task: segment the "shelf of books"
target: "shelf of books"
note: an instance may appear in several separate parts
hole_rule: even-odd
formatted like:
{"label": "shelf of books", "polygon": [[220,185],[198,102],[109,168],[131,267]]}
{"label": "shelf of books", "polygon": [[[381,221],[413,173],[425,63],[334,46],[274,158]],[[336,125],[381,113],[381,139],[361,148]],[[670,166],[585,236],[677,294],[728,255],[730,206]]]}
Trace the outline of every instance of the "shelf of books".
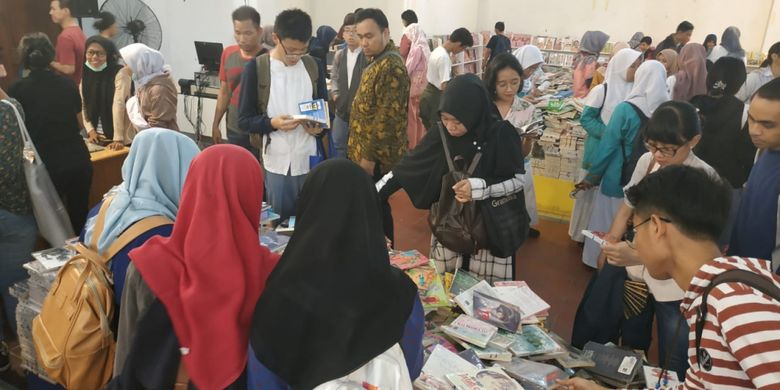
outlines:
{"label": "shelf of books", "polygon": [[[483,34],[476,33],[472,33],[474,41],[474,45],[461,53],[451,55],[453,76],[469,73],[475,74],[481,77],[483,72],[482,65],[484,61],[484,46],[486,42],[483,37]],[[449,38],[449,35],[435,36],[429,39],[429,43],[432,50],[441,45]]]}

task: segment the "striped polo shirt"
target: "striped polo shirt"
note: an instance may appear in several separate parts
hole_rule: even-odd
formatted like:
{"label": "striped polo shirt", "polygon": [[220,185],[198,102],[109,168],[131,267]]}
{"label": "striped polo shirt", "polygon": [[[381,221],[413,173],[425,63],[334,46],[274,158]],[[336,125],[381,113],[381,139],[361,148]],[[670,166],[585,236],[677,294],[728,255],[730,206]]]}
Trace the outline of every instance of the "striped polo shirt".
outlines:
{"label": "striped polo shirt", "polygon": [[711,364],[699,366],[695,345],[695,326],[697,318],[697,309],[701,304],[703,291],[716,276],[728,270],[739,269],[753,272],[772,280],[780,288],[780,278],[772,274],[770,262],[749,258],[730,257],[716,259],[700,268],[692,280],[680,307],[690,327],[688,353],[690,366],[681,389],[780,389],[780,303],[747,285],[740,283],[722,283],[712,289],[707,301],[709,311],[702,335],[701,347],[711,358]]}

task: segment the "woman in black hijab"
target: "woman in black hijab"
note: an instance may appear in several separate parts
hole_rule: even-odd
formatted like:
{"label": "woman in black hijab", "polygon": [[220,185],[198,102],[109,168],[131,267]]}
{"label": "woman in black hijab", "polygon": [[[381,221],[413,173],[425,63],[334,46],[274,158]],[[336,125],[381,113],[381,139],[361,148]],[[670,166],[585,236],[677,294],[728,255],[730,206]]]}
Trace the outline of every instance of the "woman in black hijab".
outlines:
{"label": "woman in black hijab", "polygon": [[[371,178],[357,165],[347,160],[327,160],[309,173],[300,195],[296,231],[277,266],[267,280],[265,289],[255,308],[250,341],[256,360],[250,356],[249,388],[278,389],[309,389],[352,373],[381,355],[401,354],[401,370],[408,373],[409,383],[419,375],[422,365],[423,310],[414,284],[402,271],[391,267],[383,231],[380,202]],[[387,383],[379,388],[400,388]]]}
{"label": "woman in black hijab", "polygon": [[112,41],[99,35],[91,36],[85,43],[85,52],[86,59],[81,87],[83,102],[83,112],[84,124],[92,141],[97,141],[98,137],[97,128],[101,127],[103,133],[108,140],[113,140],[114,134],[114,120],[112,111],[116,86],[115,81],[117,73],[124,67],[118,63],[119,53]]}
{"label": "woman in black hijab", "polygon": [[741,190],[746,182],[752,168],[756,151],[746,127],[747,113],[745,104],[735,96],[745,82],[746,74],[744,62],[740,59],[729,57],[722,57],[715,62],[707,76],[707,84],[708,94],[693,97],[691,103],[698,108],[702,124],[702,138],[694,150],[696,155],[712,167],[725,179],[730,183],[733,189],[732,196],[732,211],[729,222],[724,230],[720,243],[725,245],[729,241],[741,195]]}
{"label": "woman in black hijab", "polygon": [[[498,119],[497,112],[482,81],[476,75],[468,74],[456,77],[449,82],[439,109],[446,139],[453,158],[460,156],[469,165],[478,151],[482,153],[481,159],[471,179],[456,185],[452,195],[462,203],[519,193],[523,189],[524,162],[519,135],[511,123]],[[439,200],[442,178],[449,171],[440,133],[435,129],[426,134],[419,145],[406,156],[378,185],[381,197],[388,197],[400,188],[404,189],[417,209],[430,209],[433,203]],[[474,254],[463,254],[454,252],[442,246],[436,239],[432,238],[431,258],[435,259],[439,272],[453,272],[459,262],[465,268],[489,281],[514,279],[515,266],[513,257],[505,258],[494,257],[486,250],[481,250]]]}

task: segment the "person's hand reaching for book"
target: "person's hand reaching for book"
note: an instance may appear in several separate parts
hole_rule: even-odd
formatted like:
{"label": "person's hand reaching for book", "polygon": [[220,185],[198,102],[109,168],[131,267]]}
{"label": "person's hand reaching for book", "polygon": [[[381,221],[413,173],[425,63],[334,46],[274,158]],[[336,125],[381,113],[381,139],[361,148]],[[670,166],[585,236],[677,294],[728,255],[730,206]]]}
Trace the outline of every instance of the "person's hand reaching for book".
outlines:
{"label": "person's hand reaching for book", "polygon": [[608,389],[601,386],[592,381],[581,378],[571,378],[571,379],[560,381],[554,386],[550,389],[567,390],[597,390]]}
{"label": "person's hand reaching for book", "polygon": [[281,115],[271,119],[271,125],[274,129],[282,131],[291,131],[295,129],[300,123],[300,121],[295,119],[289,115]]}
{"label": "person's hand reaching for book", "polygon": [[99,140],[99,136],[97,132],[98,131],[93,130],[88,132],[88,138],[89,142],[96,144],[97,144]]}
{"label": "person's hand reaching for book", "polygon": [[457,183],[452,187],[455,193],[455,197],[458,202],[463,203],[469,203],[472,199],[472,192],[471,183],[467,180],[462,180]]}
{"label": "person's hand reaching for book", "polygon": [[309,121],[303,121],[302,124],[304,128],[307,133],[313,136],[320,135],[318,134],[322,133],[323,129],[319,124]]}

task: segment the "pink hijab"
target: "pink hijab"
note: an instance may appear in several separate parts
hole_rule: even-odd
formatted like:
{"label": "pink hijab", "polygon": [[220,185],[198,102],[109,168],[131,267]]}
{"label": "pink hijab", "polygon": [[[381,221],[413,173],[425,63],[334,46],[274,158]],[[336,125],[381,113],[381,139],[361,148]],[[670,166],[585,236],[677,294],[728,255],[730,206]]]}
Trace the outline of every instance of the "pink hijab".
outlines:
{"label": "pink hijab", "polygon": [[688,101],[695,96],[707,94],[707,90],[706,81],[707,77],[706,60],[707,55],[706,50],[701,44],[695,43],[689,43],[684,46],[680,52],[677,62],[679,69],[675,75],[676,81],[672,94],[672,99],[679,101]]}
{"label": "pink hijab", "polygon": [[410,96],[420,96],[422,92],[427,84],[426,78],[427,72],[427,64],[430,53],[430,49],[428,45],[427,38],[425,34],[416,22],[406,27],[403,34],[411,43],[410,50],[406,60],[406,67],[409,75],[412,82]]}

